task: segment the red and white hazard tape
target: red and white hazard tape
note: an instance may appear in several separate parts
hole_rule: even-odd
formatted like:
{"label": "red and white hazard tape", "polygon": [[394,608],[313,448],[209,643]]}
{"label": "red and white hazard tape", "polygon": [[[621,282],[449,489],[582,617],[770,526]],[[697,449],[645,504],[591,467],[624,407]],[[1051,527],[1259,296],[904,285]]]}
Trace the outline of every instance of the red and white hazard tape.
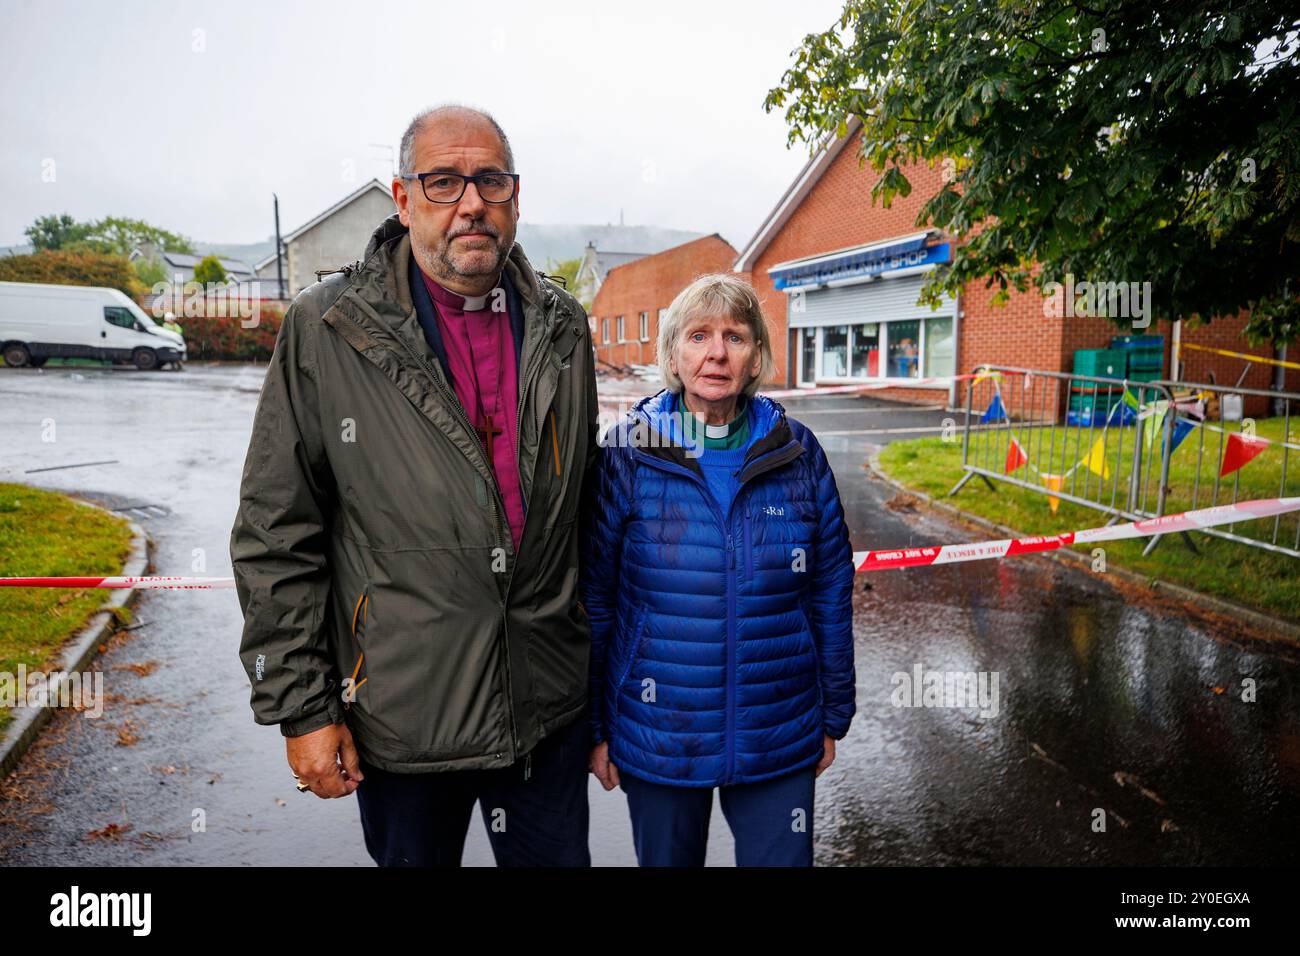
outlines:
{"label": "red and white hazard tape", "polygon": [[[1054,550],[1077,544],[1126,539],[1193,530],[1300,511],[1300,496],[1246,501],[1134,522],[1042,537],[1030,537],[964,544],[855,552],[852,560],[856,572],[927,565],[948,564]],[[136,588],[143,589],[229,589],[234,587],[234,578],[162,576],[134,577],[0,577],[0,587]]]}
{"label": "red and white hazard tape", "polygon": [[1041,537],[1030,537],[963,544],[856,552],[853,559],[856,572],[919,566],[924,566],[1003,558],[1008,556],[1061,549],[1071,545],[1136,538],[1199,529],[1300,511],[1300,496],[1246,501],[1133,522]]}
{"label": "red and white hazard tape", "polygon": [[53,587],[121,589],[125,588],[146,589],[229,589],[235,587],[233,577],[224,578],[169,576],[118,576],[96,577],[83,576],[79,577],[16,577],[0,578],[0,586],[15,587]]}

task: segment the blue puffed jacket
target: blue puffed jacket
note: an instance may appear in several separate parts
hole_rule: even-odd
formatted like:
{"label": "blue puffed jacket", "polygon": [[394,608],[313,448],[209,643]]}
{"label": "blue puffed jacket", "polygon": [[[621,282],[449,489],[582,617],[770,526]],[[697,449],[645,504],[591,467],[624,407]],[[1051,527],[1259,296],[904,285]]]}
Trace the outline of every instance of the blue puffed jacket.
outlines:
{"label": "blue puffed jacket", "polygon": [[677,394],[666,389],[639,401],[604,437],[583,512],[582,593],[592,632],[590,707],[596,743],[608,739],[611,760],[622,773],[669,785],[708,787],[755,782],[814,765],[823,754],[823,734],[842,739],[856,710],[851,608],[854,575],[851,546],[838,491],[824,452],[811,431],[786,415],[782,405],[759,394],[751,398],[751,443],[739,475],[739,491],[725,516],[707,486],[698,458],[709,451],[682,438]]}

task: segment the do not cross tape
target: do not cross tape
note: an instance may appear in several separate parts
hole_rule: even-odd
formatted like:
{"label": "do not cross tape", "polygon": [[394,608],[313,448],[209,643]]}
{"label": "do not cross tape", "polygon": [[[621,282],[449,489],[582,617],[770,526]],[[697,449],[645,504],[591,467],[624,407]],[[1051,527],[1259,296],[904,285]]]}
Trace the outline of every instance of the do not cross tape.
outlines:
{"label": "do not cross tape", "polygon": [[[1300,511],[1300,496],[1245,501],[1127,523],[1055,534],[969,543],[854,552],[852,560],[856,572],[957,563],[1056,550],[1078,544],[1146,537],[1218,526]],[[198,590],[235,588],[234,577],[133,576],[75,577],[0,577],[0,587],[183,589]]]}

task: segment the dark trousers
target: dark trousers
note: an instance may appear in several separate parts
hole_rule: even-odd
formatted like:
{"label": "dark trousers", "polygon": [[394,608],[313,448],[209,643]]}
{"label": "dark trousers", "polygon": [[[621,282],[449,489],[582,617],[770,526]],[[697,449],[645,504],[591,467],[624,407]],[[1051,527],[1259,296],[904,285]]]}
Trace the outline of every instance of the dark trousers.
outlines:
{"label": "dark trousers", "polygon": [[541,741],[528,756],[521,758],[508,768],[411,774],[392,773],[361,762],[363,778],[356,791],[367,850],[379,866],[459,866],[474,804],[478,800],[497,866],[591,866],[588,845],[588,782],[589,732],[587,719],[580,718]]}
{"label": "dark trousers", "polygon": [[[811,768],[753,784],[739,784],[717,788],[722,809],[734,837],[737,866],[807,867],[813,864],[813,807],[815,770]],[[636,853],[640,866],[700,867],[704,864],[714,789],[655,784],[620,771],[621,786],[627,796]]]}

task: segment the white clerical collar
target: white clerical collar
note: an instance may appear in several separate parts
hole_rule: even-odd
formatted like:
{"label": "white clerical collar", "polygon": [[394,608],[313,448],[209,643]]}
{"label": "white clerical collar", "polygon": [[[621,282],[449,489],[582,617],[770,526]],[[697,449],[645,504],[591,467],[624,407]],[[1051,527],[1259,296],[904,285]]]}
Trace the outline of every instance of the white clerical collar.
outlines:
{"label": "white clerical collar", "polygon": [[478,296],[464,296],[463,311],[480,311],[486,308],[488,294]]}
{"label": "white clerical collar", "polygon": [[706,437],[715,439],[726,438],[730,432],[730,424],[716,425],[706,424],[705,429]]}

